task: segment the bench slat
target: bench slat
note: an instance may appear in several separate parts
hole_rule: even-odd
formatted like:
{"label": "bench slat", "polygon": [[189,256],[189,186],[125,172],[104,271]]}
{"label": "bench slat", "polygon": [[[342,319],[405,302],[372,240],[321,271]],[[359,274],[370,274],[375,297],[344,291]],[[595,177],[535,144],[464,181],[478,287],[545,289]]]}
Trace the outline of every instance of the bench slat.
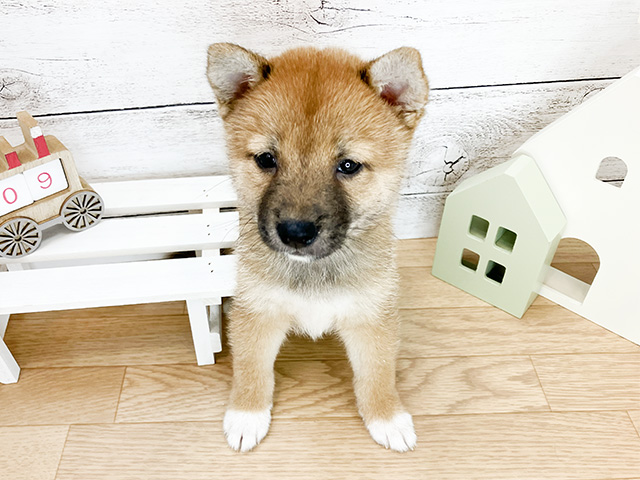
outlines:
{"label": "bench slat", "polygon": [[200,210],[206,208],[224,208],[237,206],[237,198],[229,176],[209,176],[205,177],[196,177],[129,181],[97,183],[92,183],[92,187],[101,195],[105,204],[105,216],[114,216],[172,212],[186,210]]}
{"label": "bench slat", "polygon": [[232,295],[235,287],[235,275],[236,257],[231,254],[218,257],[206,257],[70,267],[4,272],[0,272],[0,292],[12,292],[0,301],[0,314],[11,313],[21,313],[79,308],[197,299],[212,299]]}
{"label": "bench slat", "polygon": [[229,248],[233,246],[238,235],[238,212],[233,212],[118,218],[103,219],[92,228],[79,232],[70,232],[61,225],[48,229],[44,234],[45,239],[42,246],[27,257],[15,259],[3,258],[1,263],[26,263],[116,257],[147,254],[180,252],[184,251]]}

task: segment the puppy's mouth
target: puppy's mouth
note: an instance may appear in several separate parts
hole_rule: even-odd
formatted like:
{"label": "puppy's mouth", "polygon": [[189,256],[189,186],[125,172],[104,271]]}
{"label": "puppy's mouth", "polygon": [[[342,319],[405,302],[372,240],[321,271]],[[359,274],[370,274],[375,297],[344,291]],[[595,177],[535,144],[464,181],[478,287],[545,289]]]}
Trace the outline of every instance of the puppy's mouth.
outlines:
{"label": "puppy's mouth", "polygon": [[294,261],[300,262],[303,263],[310,263],[316,258],[312,256],[305,254],[301,252],[295,252],[291,253],[286,254],[288,258]]}

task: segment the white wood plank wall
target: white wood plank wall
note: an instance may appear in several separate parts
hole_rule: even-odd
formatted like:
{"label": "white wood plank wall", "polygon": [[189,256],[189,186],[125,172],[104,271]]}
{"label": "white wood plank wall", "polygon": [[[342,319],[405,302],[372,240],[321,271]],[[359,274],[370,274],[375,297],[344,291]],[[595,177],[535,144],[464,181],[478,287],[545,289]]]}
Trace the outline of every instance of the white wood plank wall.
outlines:
{"label": "white wood plank wall", "polygon": [[507,159],[515,148],[535,132],[640,64],[639,0],[423,0],[233,0],[229,1],[109,0],[98,2],[83,0],[0,0],[0,133],[16,144],[20,141],[14,113],[26,109],[37,117],[47,133],[55,135],[72,150],[80,171],[89,180],[165,177],[227,172],[221,125],[205,75],[206,47],[216,41],[232,41],[268,56],[299,45],[342,46],[370,59],[402,44],[420,48],[433,91],[427,117],[419,129],[408,168],[397,224],[398,237],[435,236],[444,199],[459,180]]}

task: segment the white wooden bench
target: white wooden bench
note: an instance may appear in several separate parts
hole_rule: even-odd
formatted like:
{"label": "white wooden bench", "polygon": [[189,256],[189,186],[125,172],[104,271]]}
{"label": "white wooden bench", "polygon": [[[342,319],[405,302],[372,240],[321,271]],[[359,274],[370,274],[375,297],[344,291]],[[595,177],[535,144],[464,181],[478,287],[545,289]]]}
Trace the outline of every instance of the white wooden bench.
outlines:
{"label": "white wooden bench", "polygon": [[[235,255],[220,255],[220,249],[233,247],[238,234],[238,214],[234,211],[219,211],[236,206],[236,196],[229,177],[223,176],[200,177],[91,184],[105,201],[105,217],[93,228],[75,234],[57,226],[47,230],[40,248],[30,255],[17,259],[0,258],[0,304],[0,384],[17,382],[20,369],[3,340],[10,314],[44,311],[182,300],[186,301],[198,365],[214,363],[214,353],[221,351],[220,332],[220,308],[222,297],[232,296],[235,286]],[[170,258],[180,252],[179,258]]]}

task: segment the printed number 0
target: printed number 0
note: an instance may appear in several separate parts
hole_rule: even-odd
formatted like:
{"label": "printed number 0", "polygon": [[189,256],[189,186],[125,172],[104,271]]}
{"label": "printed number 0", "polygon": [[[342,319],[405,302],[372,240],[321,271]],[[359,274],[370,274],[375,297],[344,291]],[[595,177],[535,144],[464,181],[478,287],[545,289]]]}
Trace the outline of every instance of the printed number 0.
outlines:
{"label": "printed number 0", "polygon": [[52,179],[49,173],[45,172],[44,172],[40,174],[39,174],[37,178],[40,183],[44,184],[48,182],[48,185],[44,186],[44,185],[39,186],[43,189],[46,189],[52,186]]}
{"label": "printed number 0", "polygon": [[[3,192],[3,198],[7,204],[12,204],[16,202],[18,198],[17,192],[12,188],[6,188]],[[6,193],[10,191],[13,192],[14,199],[11,202],[8,198]]]}

